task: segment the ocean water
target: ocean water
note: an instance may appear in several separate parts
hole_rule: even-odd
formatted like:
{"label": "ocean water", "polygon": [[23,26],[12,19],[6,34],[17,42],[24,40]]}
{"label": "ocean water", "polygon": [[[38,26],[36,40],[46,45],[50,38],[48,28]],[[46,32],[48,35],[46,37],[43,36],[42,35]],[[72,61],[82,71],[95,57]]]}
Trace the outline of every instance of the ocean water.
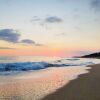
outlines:
{"label": "ocean water", "polygon": [[91,68],[89,67],[85,67],[88,65],[100,63],[100,59],[89,59],[81,58],[83,59],[75,58],[66,58],[48,57],[41,57],[23,56],[1,56],[0,59],[0,100],[42,100],[42,98],[51,93],[55,92],[57,89],[62,87],[67,84],[72,80],[77,78],[80,74],[84,74],[90,72],[87,70]]}
{"label": "ocean water", "polygon": [[10,75],[23,72],[35,70],[40,70],[45,69],[51,67],[70,67],[74,66],[72,67],[83,66],[81,67],[93,64],[96,64],[100,62],[100,60],[98,59],[94,59],[78,58],[65,58],[49,57],[42,57],[26,56],[0,56],[0,75]]}

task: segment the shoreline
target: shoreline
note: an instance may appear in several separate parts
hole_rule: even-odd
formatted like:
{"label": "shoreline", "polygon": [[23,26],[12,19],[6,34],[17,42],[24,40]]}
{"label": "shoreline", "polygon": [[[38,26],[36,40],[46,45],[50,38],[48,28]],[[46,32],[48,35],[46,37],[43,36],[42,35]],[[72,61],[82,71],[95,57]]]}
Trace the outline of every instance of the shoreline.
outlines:
{"label": "shoreline", "polygon": [[86,67],[90,67],[92,68],[87,70],[89,70],[89,73],[79,75],[77,79],[73,80],[70,81],[69,84],[67,84],[63,87],[59,89],[55,92],[51,94],[48,95],[41,100],[100,100],[100,64],[96,64],[94,65],[90,65]]}
{"label": "shoreline", "polygon": [[[2,79],[1,80],[2,84],[0,86],[0,100],[6,100],[4,99],[11,100],[17,99],[20,100],[40,100],[47,95],[51,94],[49,93],[54,93],[57,89],[62,87],[64,86],[74,79],[76,79],[78,75],[86,73],[88,73],[87,69],[90,69],[86,67],[82,67],[78,66],[80,67],[65,67],[59,68],[61,67],[55,68],[50,68],[46,69],[36,72],[37,71],[33,72],[20,74],[16,76],[9,78],[11,77],[7,78],[9,77]],[[4,84],[3,82],[4,80]]]}

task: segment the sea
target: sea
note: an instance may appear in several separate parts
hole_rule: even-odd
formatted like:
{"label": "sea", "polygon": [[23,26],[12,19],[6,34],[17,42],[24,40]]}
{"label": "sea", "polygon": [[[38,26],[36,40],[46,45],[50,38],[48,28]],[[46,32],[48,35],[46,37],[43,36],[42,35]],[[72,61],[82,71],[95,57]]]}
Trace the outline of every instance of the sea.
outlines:
{"label": "sea", "polygon": [[90,71],[91,67],[86,67],[86,66],[100,63],[100,59],[80,58],[70,58],[52,57],[34,56],[0,56],[0,100],[40,100],[49,94],[53,93],[54,92],[58,89],[70,83],[71,81],[72,80],[77,79],[80,74],[84,74],[89,73],[89,69]]}
{"label": "sea", "polygon": [[89,65],[100,63],[100,59],[86,58],[67,58],[55,57],[51,57],[35,56],[0,56],[0,75],[9,75],[16,74],[28,71],[36,70],[40,70],[45,69],[51,67],[74,67],[81,66],[83,67]]}

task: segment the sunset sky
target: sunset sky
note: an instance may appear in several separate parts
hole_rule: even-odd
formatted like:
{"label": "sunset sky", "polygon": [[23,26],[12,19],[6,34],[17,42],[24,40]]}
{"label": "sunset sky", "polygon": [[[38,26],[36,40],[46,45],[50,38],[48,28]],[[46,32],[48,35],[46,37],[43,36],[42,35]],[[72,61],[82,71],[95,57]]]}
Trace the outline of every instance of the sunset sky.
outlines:
{"label": "sunset sky", "polygon": [[46,56],[59,56],[63,57],[87,54],[93,52],[95,52],[100,51],[100,4],[100,0],[0,0],[0,55],[19,55]]}

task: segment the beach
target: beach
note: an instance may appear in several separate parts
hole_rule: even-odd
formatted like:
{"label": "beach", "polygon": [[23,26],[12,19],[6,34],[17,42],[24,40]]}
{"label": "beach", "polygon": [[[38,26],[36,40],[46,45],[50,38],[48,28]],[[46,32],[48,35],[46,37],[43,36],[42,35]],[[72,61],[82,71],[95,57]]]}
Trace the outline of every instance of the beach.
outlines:
{"label": "beach", "polygon": [[[96,65],[99,63],[99,59],[83,59],[85,58],[79,59],[72,58],[70,59],[64,59],[52,61],[48,63],[49,62],[28,62],[8,63],[0,64],[2,72],[1,70],[0,75],[0,100],[67,100],[65,99],[70,100],[100,100],[95,98],[99,98],[99,80],[100,82],[99,76],[100,76],[99,72],[100,68],[99,65]],[[23,71],[23,69],[25,70],[26,68],[26,71]],[[94,97],[94,98],[92,97],[93,95]],[[6,71],[5,69],[6,67]]]}
{"label": "beach", "polygon": [[[25,72],[21,74],[8,76],[0,76],[0,100],[40,100],[45,97],[45,96],[50,94],[56,91],[57,89],[62,87],[67,84],[72,80],[77,78],[80,74],[88,73],[87,69],[90,69],[86,67],[82,67],[78,66],[80,67],[57,67],[59,68],[54,67],[41,70],[29,72]],[[48,100],[47,98],[46,100]]]}
{"label": "beach", "polygon": [[100,40],[100,0],[0,0],[0,100],[100,100],[100,44],[99,46]]}
{"label": "beach", "polygon": [[95,64],[97,65],[91,65],[87,67],[91,67],[92,68],[87,70],[89,70],[89,73],[81,75],[78,75],[80,76],[76,79],[69,82],[70,83],[61,88],[56,91],[56,92],[49,95],[42,99],[43,100],[100,100],[100,64]]}

